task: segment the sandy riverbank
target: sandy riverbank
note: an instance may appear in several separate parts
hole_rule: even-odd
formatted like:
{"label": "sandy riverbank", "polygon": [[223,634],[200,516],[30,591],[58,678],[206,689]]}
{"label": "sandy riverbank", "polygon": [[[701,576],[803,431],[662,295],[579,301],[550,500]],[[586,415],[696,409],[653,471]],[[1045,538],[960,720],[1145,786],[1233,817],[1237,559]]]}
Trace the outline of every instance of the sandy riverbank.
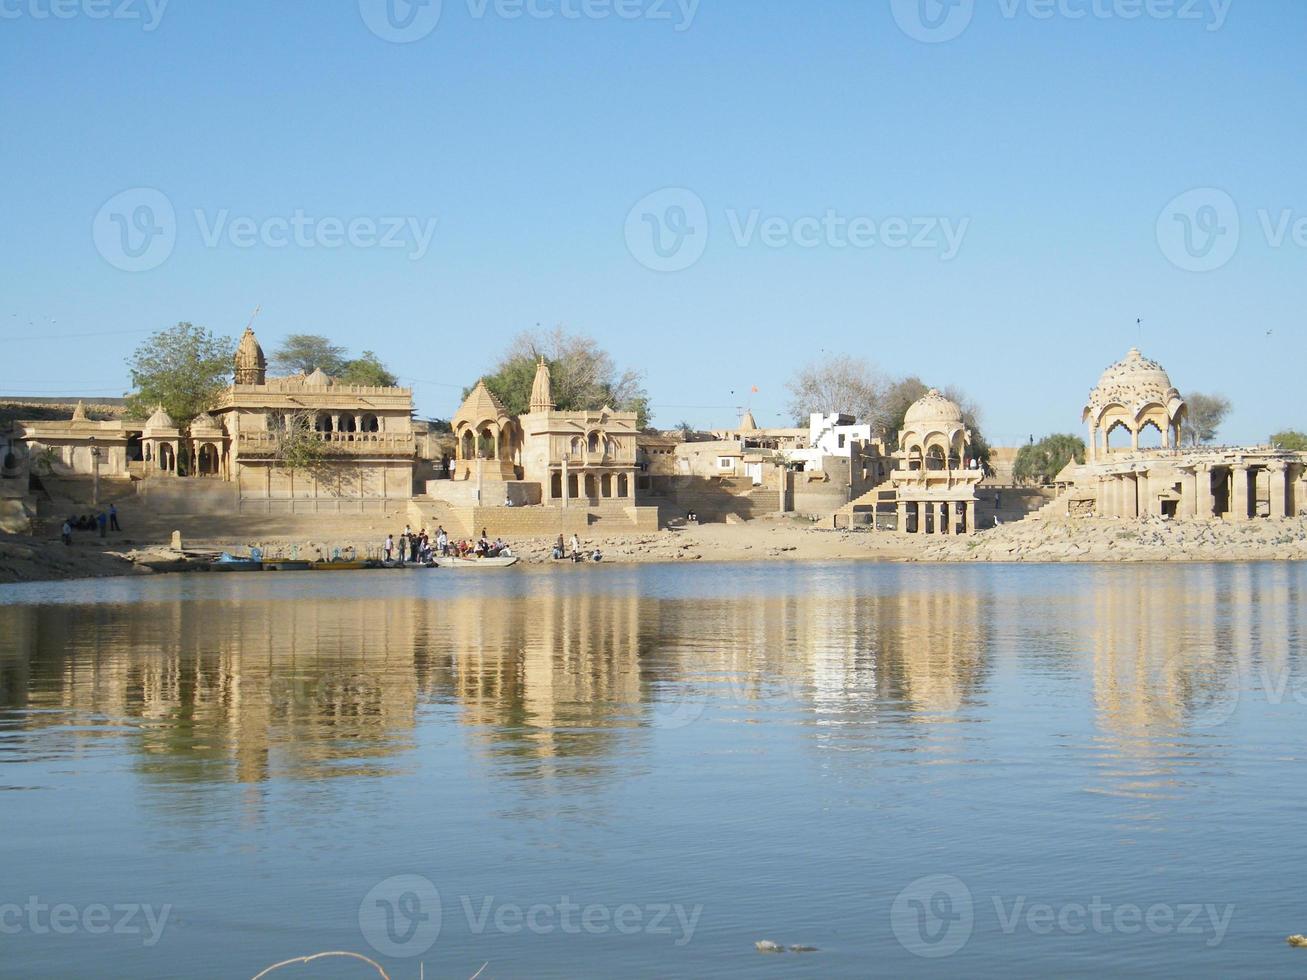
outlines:
{"label": "sandy riverbank", "polygon": [[[798,520],[766,520],[737,525],[715,524],[678,530],[612,535],[586,541],[586,548],[598,544],[608,564],[698,561],[817,561],[856,560],[940,562],[978,561],[1009,562],[1307,560],[1307,518],[1295,518],[1283,521],[1253,521],[1249,523],[1086,520],[1025,521],[987,530],[971,537],[925,538],[883,532],[834,530]],[[180,557],[163,543],[80,537],[71,549],[59,543],[5,535],[0,538],[0,583],[147,573]],[[188,551],[245,553],[250,544],[258,544],[269,554],[288,554],[293,546],[303,558],[350,546],[351,541],[273,540],[243,542],[215,539],[184,542]],[[512,542],[526,565],[550,563],[552,538]],[[353,543],[362,553],[373,541]]]}

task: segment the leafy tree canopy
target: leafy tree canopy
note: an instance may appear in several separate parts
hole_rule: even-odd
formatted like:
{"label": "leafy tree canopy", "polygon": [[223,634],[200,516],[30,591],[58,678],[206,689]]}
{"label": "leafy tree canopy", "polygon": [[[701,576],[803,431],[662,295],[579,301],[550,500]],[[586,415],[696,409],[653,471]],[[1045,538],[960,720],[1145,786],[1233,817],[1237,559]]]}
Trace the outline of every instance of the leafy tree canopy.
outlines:
{"label": "leafy tree canopy", "polygon": [[234,338],[215,336],[209,329],[182,322],[171,328],[157,332],[138,347],[128,361],[134,391],[127,396],[128,416],[139,420],[147,417],[161,404],[177,426],[185,427],[196,417],[210,408],[219,394],[229,382],[236,345]]}
{"label": "leafy tree canopy", "polygon": [[335,376],[338,381],[345,384],[379,387],[396,387],[399,382],[397,376],[390,372],[373,351],[364,351],[360,357],[345,362]]}
{"label": "leafy tree canopy", "polygon": [[1270,443],[1285,450],[1295,452],[1307,452],[1307,434],[1296,430],[1284,430],[1270,436]]}
{"label": "leafy tree canopy", "polygon": [[[891,449],[895,449],[907,410],[930,389],[920,378],[913,376],[894,378],[881,373],[865,360],[854,358],[843,358],[834,361],[810,364],[796,372],[787,385],[790,396],[789,408],[798,426],[807,426],[809,414],[841,412],[851,415],[885,435]],[[961,406],[965,423],[972,432],[971,453],[984,464],[989,465],[991,451],[981,429],[979,409],[965,393],[955,387],[947,387],[941,393]]]}
{"label": "leafy tree canopy", "polygon": [[269,365],[273,373],[286,375],[309,374],[318,369],[333,377],[341,374],[347,363],[347,349],[333,344],[324,336],[308,334],[290,334],[271,354]]}
{"label": "leafy tree canopy", "polygon": [[638,427],[647,427],[650,415],[649,396],[642,383],[642,374],[633,370],[619,371],[613,359],[593,338],[580,334],[572,334],[559,327],[549,331],[524,332],[515,338],[501,357],[493,373],[483,380],[511,414],[522,415],[529,411],[531,393],[539,359],[542,355],[550,367],[553,398],[558,411],[595,410],[607,405],[618,411],[636,412]]}
{"label": "leafy tree canopy", "polygon": [[1047,484],[1051,482],[1073,458],[1077,463],[1084,464],[1086,448],[1084,442],[1080,437],[1069,434],[1055,434],[1047,436],[1038,442],[1022,446],[1019,451],[1014,466],[1014,478],[1019,483]]}
{"label": "leafy tree canopy", "polygon": [[1233,407],[1230,400],[1218,394],[1207,394],[1195,392],[1184,396],[1188,414],[1188,424],[1182,433],[1185,440],[1192,446],[1213,442],[1226,417]]}

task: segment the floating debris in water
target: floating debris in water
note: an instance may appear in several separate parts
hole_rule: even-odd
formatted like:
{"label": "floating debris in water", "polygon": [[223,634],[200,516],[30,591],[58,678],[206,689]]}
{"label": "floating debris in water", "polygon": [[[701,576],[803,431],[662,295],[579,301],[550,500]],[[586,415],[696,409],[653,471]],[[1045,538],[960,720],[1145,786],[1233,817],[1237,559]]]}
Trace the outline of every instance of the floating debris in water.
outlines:
{"label": "floating debris in water", "polygon": [[1307,936],[1300,934],[1295,934],[1286,938],[1289,945],[1297,947],[1307,947]]}
{"label": "floating debris in water", "polygon": [[808,945],[795,944],[787,947],[769,940],[755,941],[755,947],[759,952],[772,954],[773,953],[783,953],[787,951],[795,953],[806,953],[818,951],[817,947]]}

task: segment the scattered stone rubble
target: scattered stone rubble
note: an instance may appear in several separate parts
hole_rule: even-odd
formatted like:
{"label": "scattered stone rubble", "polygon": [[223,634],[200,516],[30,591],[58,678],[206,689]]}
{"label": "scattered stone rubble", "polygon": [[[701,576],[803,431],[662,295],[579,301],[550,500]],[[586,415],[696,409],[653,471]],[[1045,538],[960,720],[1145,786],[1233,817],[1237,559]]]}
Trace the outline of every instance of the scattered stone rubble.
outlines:
{"label": "scattered stone rubble", "polygon": [[1238,524],[1220,520],[1176,522],[1157,517],[1139,520],[1083,519],[1053,519],[1017,522],[981,532],[972,537],[933,541],[919,556],[920,561],[1075,562],[1269,560],[1307,559],[1307,517],[1279,520],[1254,520]]}

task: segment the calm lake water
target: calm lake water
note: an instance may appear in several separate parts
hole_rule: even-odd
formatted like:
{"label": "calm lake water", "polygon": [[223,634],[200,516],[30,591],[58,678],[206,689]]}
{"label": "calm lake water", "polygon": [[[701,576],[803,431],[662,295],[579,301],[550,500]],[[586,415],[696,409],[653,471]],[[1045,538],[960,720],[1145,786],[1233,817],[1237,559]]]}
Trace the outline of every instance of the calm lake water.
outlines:
{"label": "calm lake water", "polygon": [[[1307,959],[1283,938],[1307,930],[1307,782],[1301,769],[1307,726],[1302,624],[1307,572],[1302,565],[1025,566],[771,565],[570,568],[471,575],[435,571],[186,576],[0,587],[0,975],[18,977],[249,977],[278,960],[325,950],[362,951],[399,978],[505,977],[1136,976],[1303,976]],[[363,963],[319,962],[274,977],[375,977]],[[756,940],[817,946],[816,953],[759,954]]]}

